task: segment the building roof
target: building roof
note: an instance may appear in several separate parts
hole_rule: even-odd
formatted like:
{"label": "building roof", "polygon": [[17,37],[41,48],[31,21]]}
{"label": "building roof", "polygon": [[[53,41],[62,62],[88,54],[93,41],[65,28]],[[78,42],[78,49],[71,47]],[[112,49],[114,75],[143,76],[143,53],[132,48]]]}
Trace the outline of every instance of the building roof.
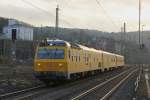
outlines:
{"label": "building roof", "polygon": [[25,25],[16,24],[12,25],[4,26],[4,28],[6,28],[11,27],[9,28],[14,27],[24,27],[29,28],[33,28],[33,27]]}
{"label": "building roof", "polygon": [[9,19],[8,25],[3,28],[8,27],[24,27],[33,28],[33,26],[24,22],[13,19]]}

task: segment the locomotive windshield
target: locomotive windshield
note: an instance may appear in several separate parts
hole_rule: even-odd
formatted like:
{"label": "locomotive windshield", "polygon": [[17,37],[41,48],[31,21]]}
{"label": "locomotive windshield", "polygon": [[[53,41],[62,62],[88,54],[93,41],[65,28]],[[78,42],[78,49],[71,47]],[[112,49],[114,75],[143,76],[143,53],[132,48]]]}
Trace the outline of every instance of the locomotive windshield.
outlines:
{"label": "locomotive windshield", "polygon": [[44,48],[40,48],[37,53],[37,59],[64,59],[64,50],[62,49],[50,49]]}

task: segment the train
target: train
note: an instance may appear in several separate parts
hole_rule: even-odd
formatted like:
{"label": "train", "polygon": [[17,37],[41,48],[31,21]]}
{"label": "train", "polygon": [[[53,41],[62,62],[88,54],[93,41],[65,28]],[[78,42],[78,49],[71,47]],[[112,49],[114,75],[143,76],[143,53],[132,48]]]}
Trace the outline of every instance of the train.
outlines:
{"label": "train", "polygon": [[68,80],[76,79],[100,73],[104,71],[109,70],[115,69],[124,66],[124,56],[112,53],[107,52],[102,50],[99,50],[92,48],[87,47],[79,44],[56,39],[57,40],[50,40],[48,39],[44,41],[40,43],[39,43],[36,49],[34,63],[34,73],[35,77],[44,82],[47,83],[51,81],[55,81]]}

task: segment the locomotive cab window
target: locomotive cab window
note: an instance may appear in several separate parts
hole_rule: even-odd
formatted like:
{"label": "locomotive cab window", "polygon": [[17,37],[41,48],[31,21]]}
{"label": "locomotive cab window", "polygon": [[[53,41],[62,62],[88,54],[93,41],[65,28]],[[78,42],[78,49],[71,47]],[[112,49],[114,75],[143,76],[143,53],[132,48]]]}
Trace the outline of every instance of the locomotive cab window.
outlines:
{"label": "locomotive cab window", "polygon": [[37,54],[37,58],[40,59],[64,59],[64,50],[62,49],[55,49],[41,48],[43,49],[39,49]]}

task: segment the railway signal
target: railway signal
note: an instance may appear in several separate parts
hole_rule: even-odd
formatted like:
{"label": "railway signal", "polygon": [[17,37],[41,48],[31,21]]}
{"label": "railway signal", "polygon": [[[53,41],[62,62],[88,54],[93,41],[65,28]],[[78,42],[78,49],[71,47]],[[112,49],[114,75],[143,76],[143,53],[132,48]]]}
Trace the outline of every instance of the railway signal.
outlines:
{"label": "railway signal", "polygon": [[17,33],[15,32],[17,32],[16,29],[12,29],[12,41],[15,42]]}
{"label": "railway signal", "polygon": [[15,41],[17,40],[16,36],[17,34],[17,30],[16,29],[12,29],[11,33],[12,31],[12,45],[11,49],[12,53],[12,60],[14,61],[16,58],[16,45]]}

